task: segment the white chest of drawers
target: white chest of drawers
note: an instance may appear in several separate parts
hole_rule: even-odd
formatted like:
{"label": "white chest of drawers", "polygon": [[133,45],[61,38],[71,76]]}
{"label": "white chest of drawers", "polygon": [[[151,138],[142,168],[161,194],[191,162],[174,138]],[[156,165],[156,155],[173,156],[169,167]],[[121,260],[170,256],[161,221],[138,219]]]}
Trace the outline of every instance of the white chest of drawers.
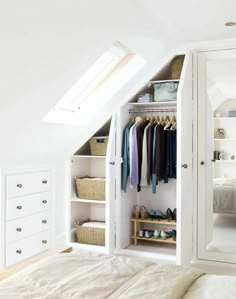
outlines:
{"label": "white chest of drawers", "polygon": [[4,267],[8,267],[27,258],[51,247],[52,231],[52,172],[49,170],[9,174],[8,172],[4,177],[5,179],[5,205],[4,218],[4,230],[5,236],[2,248],[4,247],[5,257],[3,263]]}

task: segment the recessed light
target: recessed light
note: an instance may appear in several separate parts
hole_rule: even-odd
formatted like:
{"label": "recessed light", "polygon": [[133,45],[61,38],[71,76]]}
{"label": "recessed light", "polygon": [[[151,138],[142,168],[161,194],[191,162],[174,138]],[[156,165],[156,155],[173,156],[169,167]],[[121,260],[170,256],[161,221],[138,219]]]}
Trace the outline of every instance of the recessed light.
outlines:
{"label": "recessed light", "polygon": [[236,22],[229,22],[225,23],[225,26],[232,27],[230,26],[235,26],[236,24]]}

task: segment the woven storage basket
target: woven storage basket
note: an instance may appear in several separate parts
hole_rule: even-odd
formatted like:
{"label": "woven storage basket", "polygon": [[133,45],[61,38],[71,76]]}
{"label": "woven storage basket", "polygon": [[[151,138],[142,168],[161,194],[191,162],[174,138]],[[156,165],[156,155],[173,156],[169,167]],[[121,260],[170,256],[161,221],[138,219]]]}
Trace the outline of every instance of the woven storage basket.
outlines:
{"label": "woven storage basket", "polygon": [[179,56],[179,57],[174,58],[171,64],[171,79],[180,79],[182,68],[184,60],[184,57],[183,56]]}
{"label": "woven storage basket", "polygon": [[83,221],[78,221],[75,223],[77,239],[77,242],[87,244],[97,245],[101,246],[105,246],[105,229],[101,228],[87,227],[82,226],[82,224],[86,222],[90,222],[88,219]]}
{"label": "woven storage basket", "polygon": [[100,156],[105,156],[106,154],[107,147],[108,141],[108,136],[99,136],[101,137],[96,136],[94,137],[92,137],[89,141],[91,153],[91,155]]}
{"label": "woven storage basket", "polygon": [[101,178],[83,177],[77,177],[75,178],[76,184],[77,194],[79,198],[84,199],[103,200],[105,200],[105,178]]}

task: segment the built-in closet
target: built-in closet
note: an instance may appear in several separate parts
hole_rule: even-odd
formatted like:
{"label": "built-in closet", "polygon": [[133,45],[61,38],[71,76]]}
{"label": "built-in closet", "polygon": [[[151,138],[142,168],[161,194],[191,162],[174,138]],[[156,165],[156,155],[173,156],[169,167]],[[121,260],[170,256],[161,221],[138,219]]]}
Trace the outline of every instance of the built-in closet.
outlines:
{"label": "built-in closet", "polygon": [[[69,214],[70,221],[69,240],[81,247],[121,254],[133,255],[168,260],[183,264],[189,262],[192,254],[192,235],[191,229],[192,221],[191,216],[192,202],[190,196],[192,189],[192,57],[191,53],[186,53],[180,56],[184,59],[181,76],[177,78],[171,78],[171,63],[175,57],[171,57],[163,66],[159,72],[153,75],[150,79],[133,98],[119,108],[109,122],[94,135],[99,136],[109,136],[108,146],[106,156],[91,156],[88,144],[89,140],[71,156],[71,190]],[[126,193],[122,188],[122,170],[124,161],[123,152],[123,143],[124,131],[131,119],[139,116],[149,118],[167,116],[171,119],[175,116],[177,128],[175,132],[177,136],[176,140],[177,144],[176,171],[176,178],[168,178],[168,182],[159,181],[153,194],[151,186],[143,187],[137,193],[137,186],[130,187],[130,178],[128,178]],[[83,218],[87,218],[105,221],[106,235],[105,247],[82,244],[78,244],[76,236],[75,222]],[[75,176],[105,176],[106,184],[106,197],[104,201],[86,200],[77,196],[75,182]],[[175,101],[167,102],[158,102],[138,103],[137,98],[142,94],[153,89],[154,83],[174,82],[178,83],[177,97]],[[134,219],[134,209],[136,205],[143,206],[148,210],[160,210],[165,214],[169,207],[172,211],[177,208],[177,221],[170,222],[166,219],[161,221],[151,219]],[[164,231],[177,230],[177,240],[160,238],[138,238],[139,231],[142,227],[146,229]]]}
{"label": "built-in closet", "polygon": [[[177,174],[175,179],[174,176],[166,181],[160,180],[157,185],[155,193],[152,190],[152,183],[147,186],[141,186],[141,190],[137,192],[137,186],[132,186],[129,177],[127,183],[127,187],[124,191],[122,179],[122,165],[119,169],[118,174],[119,181],[117,185],[117,209],[116,224],[117,229],[116,248],[123,253],[160,258],[184,263],[188,256],[187,251],[191,250],[191,245],[184,243],[184,239],[191,240],[189,233],[183,223],[182,212],[190,206],[187,196],[187,189],[191,190],[191,164],[192,158],[187,151],[192,150],[191,139],[191,119],[192,85],[192,78],[191,74],[192,68],[191,55],[187,54],[184,58],[184,62],[182,72],[180,77],[176,79],[172,79],[170,75],[171,65],[171,60],[158,74],[154,76],[140,92],[128,103],[122,106],[117,116],[117,155],[122,157],[124,148],[124,133],[126,128],[130,121],[140,117],[148,120],[155,119],[165,119],[168,115],[169,119],[176,118],[176,131],[164,131],[170,133],[175,132],[177,136],[177,159],[176,164]],[[140,95],[147,92],[153,94],[153,85],[167,82],[174,82],[178,83],[177,97],[175,101],[165,102],[136,102]],[[148,212],[159,210],[165,214],[169,207],[172,211],[177,207],[177,221],[159,220],[149,216],[148,219],[134,219],[134,210],[138,207],[144,206]],[[175,241],[171,238],[151,237],[139,236],[139,232],[145,229],[158,232],[176,230],[178,235]],[[183,139],[189,133],[189,137],[183,144]],[[187,215],[184,222],[191,222]],[[185,184],[182,179],[186,179]]]}

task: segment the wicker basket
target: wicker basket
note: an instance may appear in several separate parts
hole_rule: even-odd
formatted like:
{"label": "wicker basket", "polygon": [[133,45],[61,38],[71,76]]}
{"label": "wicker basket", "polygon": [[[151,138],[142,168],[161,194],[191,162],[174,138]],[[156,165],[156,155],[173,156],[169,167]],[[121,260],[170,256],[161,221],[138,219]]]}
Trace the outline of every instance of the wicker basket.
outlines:
{"label": "wicker basket", "polygon": [[174,58],[171,64],[171,79],[180,79],[182,68],[184,60],[184,57],[183,56],[179,56],[175,58]]}
{"label": "wicker basket", "polygon": [[[105,246],[105,229],[101,228],[89,227],[85,227],[81,225],[85,223],[86,222],[92,222],[87,219],[83,221],[77,221],[75,224],[77,238],[77,242],[80,243],[96,245],[101,246]],[[106,222],[101,222],[104,223]]]}
{"label": "wicker basket", "polygon": [[105,178],[101,178],[83,177],[77,177],[75,178],[76,184],[77,194],[79,198],[84,199],[101,200],[105,200]]}
{"label": "wicker basket", "polygon": [[89,140],[91,155],[100,156],[105,156],[106,154],[107,147],[108,141],[108,136],[99,136],[101,137],[96,136],[94,137],[93,137]]}

